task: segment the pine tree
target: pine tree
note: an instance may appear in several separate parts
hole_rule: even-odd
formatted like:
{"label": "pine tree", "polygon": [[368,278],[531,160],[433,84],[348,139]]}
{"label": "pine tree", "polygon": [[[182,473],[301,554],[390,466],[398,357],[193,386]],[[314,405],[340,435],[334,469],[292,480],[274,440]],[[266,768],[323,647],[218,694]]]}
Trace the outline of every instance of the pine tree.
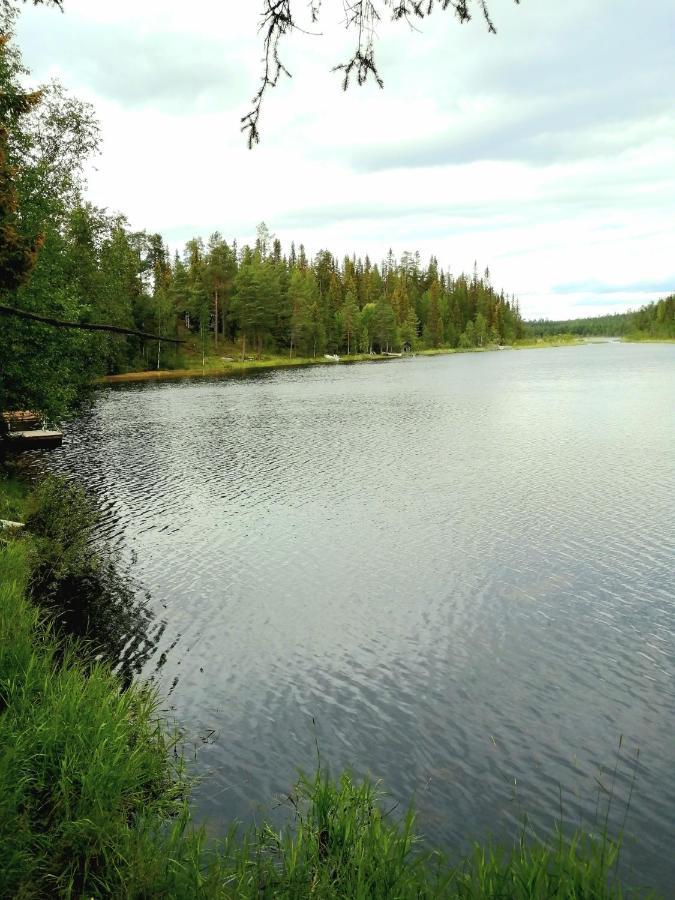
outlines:
{"label": "pine tree", "polygon": [[305,288],[305,280],[303,272],[299,268],[294,268],[291,273],[288,291],[288,300],[291,311],[290,326],[289,357],[292,357],[298,346],[302,347],[308,318],[307,299]]}
{"label": "pine tree", "polygon": [[429,347],[436,348],[440,346],[443,336],[443,325],[441,315],[440,303],[441,291],[439,282],[435,279],[430,288],[428,294],[428,306],[427,319],[425,329],[425,341]]}
{"label": "pine tree", "polygon": [[477,345],[482,347],[488,342],[488,329],[487,322],[483,314],[479,312],[476,317],[475,324],[475,338]]}
{"label": "pine tree", "polygon": [[410,299],[408,291],[407,282],[405,275],[400,275],[396,281],[392,296],[392,305],[396,313],[396,320],[399,325],[406,321],[411,310]]}
{"label": "pine tree", "polygon": [[360,318],[358,306],[356,302],[356,298],[353,291],[349,291],[346,296],[344,304],[341,311],[342,329],[342,336],[346,342],[347,355],[350,355],[353,346],[360,327]]}
{"label": "pine tree", "polygon": [[397,340],[396,316],[389,301],[383,296],[375,306],[374,327],[374,338],[381,352],[389,352]]}
{"label": "pine tree", "polygon": [[415,348],[418,341],[418,333],[419,323],[414,310],[410,307],[406,318],[400,327],[400,337],[402,345],[409,344],[411,348]]}

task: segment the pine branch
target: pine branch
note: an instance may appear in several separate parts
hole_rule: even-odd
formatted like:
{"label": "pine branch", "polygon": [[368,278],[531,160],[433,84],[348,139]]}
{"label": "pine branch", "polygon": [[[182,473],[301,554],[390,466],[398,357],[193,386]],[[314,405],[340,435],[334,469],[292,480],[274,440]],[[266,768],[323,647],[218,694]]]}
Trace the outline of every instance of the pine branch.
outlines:
{"label": "pine branch", "polygon": [[[253,107],[249,113],[241,119],[241,130],[248,133],[248,145],[250,150],[260,139],[258,124],[263,99],[268,89],[276,86],[282,74],[292,77],[281,61],[278,52],[279,42],[282,36],[296,27],[291,13],[291,0],[264,0],[262,20],[259,30],[264,32],[264,55],[263,60],[264,68],[260,87],[253,99]],[[316,3],[313,8],[318,17],[319,7]]]}
{"label": "pine branch", "polygon": [[[413,19],[426,19],[438,6],[443,11],[452,10],[461,24],[471,21],[473,6],[478,9],[490,33],[497,33],[490,15],[487,0],[343,0],[346,28],[357,32],[357,43],[352,57],[345,62],[334,66],[332,70],[343,73],[342,87],[346,91],[353,77],[360,87],[372,77],[381,89],[384,85],[375,61],[375,26],[381,19],[381,8],[389,8],[392,21],[404,21],[412,26]],[[264,34],[263,74],[260,87],[253,99],[251,111],[241,119],[241,130],[248,133],[249,150],[260,141],[259,123],[263,101],[269,88],[275,88],[282,74],[292,76],[279,57],[280,40],[289,32],[299,29],[292,16],[292,0],[264,0],[260,29]],[[312,24],[317,22],[321,12],[322,0],[307,0]],[[518,5],[521,0],[513,0]]]}
{"label": "pine branch", "polygon": [[16,8],[16,3],[20,2],[24,3],[31,3],[35,6],[42,5],[55,7],[63,11],[63,4],[64,0],[1,0],[0,6],[4,12],[8,12]]}

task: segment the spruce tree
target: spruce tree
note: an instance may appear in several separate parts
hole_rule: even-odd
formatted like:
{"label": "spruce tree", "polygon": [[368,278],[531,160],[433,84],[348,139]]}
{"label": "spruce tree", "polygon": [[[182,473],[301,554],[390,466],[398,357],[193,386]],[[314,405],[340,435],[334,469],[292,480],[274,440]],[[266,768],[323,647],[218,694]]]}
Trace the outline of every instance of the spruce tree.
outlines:
{"label": "spruce tree", "polygon": [[342,336],[346,344],[347,355],[351,354],[360,326],[360,316],[356,298],[353,291],[348,291],[346,295],[344,304],[341,311],[342,329]]}
{"label": "spruce tree", "polygon": [[443,325],[441,315],[440,302],[441,292],[439,280],[434,280],[428,292],[428,307],[427,318],[424,335],[427,346],[434,348],[439,347],[442,341],[443,335]]}

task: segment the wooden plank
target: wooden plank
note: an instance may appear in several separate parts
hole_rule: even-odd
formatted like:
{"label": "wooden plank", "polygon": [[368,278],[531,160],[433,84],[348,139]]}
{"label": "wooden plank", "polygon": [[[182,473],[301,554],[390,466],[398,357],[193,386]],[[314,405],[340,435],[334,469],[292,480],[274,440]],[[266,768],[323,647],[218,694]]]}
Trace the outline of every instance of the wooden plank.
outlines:
{"label": "wooden plank", "polygon": [[11,411],[2,413],[2,421],[11,429],[28,430],[40,428],[42,421],[41,417],[32,411],[23,411]]}
{"label": "wooden plank", "polygon": [[21,431],[9,432],[5,437],[5,442],[8,447],[13,450],[36,449],[46,449],[60,447],[62,443],[63,437],[62,432],[56,431],[33,430],[29,431]]}

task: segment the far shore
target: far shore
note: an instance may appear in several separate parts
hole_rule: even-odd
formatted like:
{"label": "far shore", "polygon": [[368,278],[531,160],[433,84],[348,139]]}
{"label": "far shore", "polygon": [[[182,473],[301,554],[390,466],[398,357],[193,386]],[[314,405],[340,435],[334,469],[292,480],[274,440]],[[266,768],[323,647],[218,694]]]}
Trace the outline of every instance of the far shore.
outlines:
{"label": "far shore", "polygon": [[340,356],[339,360],[330,359],[325,357],[292,357],[277,355],[267,355],[260,359],[230,360],[211,354],[206,358],[203,366],[192,366],[188,368],[165,369],[138,371],[102,376],[96,379],[97,383],[104,384],[210,377],[246,374],[252,372],[297,367],[345,365],[366,362],[370,363],[393,361],[421,356],[434,356],[464,353],[480,353],[504,350],[563,347],[585,343],[584,339],[556,340],[535,340],[522,340],[514,345],[462,348],[434,348],[418,350],[400,355],[372,354],[355,354]]}

